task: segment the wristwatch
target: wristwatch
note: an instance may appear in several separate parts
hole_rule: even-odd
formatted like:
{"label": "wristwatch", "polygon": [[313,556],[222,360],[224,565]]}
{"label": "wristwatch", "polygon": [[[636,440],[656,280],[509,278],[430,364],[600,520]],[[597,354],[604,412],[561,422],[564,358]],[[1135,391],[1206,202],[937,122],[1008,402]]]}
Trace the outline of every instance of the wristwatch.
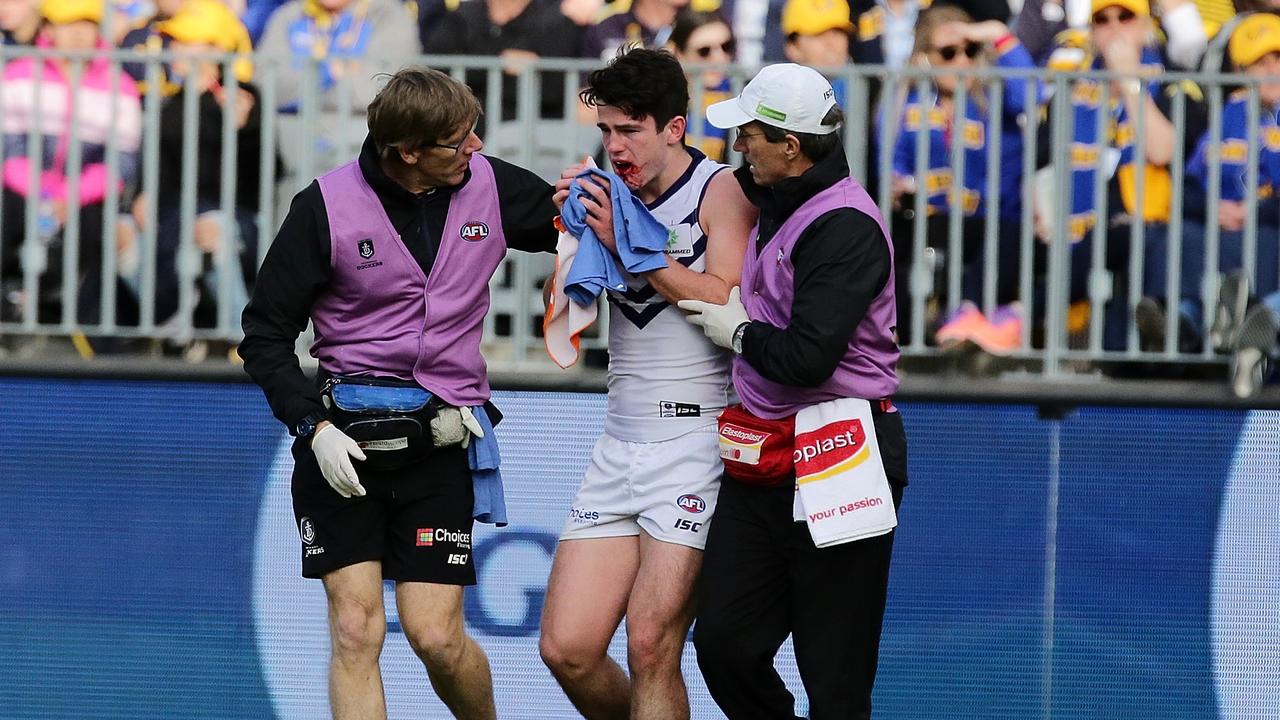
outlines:
{"label": "wristwatch", "polygon": [[326,415],[318,410],[307,415],[295,425],[294,430],[297,437],[305,439],[309,439],[315,432],[316,428],[319,423],[328,419]]}
{"label": "wristwatch", "polygon": [[731,342],[732,350],[736,355],[741,355],[743,351],[743,338],[746,330],[750,323],[748,322],[742,322],[735,330],[732,336]]}

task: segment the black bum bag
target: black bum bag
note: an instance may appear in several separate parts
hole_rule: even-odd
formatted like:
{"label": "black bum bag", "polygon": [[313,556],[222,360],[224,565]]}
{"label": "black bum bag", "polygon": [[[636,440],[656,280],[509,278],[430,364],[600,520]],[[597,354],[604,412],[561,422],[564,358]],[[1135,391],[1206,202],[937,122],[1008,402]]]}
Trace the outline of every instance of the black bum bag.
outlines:
{"label": "black bum bag", "polygon": [[[321,389],[322,398],[332,423],[359,444],[367,459],[360,466],[374,470],[396,470],[424,459],[435,450],[430,423],[440,409],[450,407],[447,403],[414,382],[395,379],[348,376],[330,376],[324,382]],[[492,425],[497,426],[502,416],[495,406],[486,400],[484,408]]]}
{"label": "black bum bag", "polygon": [[367,457],[362,466],[375,470],[394,470],[424,459],[434,450],[431,438],[430,423],[440,405],[433,394],[412,382],[379,378],[336,376],[326,380],[322,387],[322,399],[330,415],[331,422],[359,444]]}

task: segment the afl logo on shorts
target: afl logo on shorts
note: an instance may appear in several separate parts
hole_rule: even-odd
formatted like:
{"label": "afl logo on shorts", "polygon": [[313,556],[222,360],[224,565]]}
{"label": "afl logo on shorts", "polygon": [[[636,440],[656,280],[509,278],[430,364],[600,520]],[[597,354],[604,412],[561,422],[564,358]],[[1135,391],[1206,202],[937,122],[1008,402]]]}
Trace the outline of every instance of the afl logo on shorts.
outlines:
{"label": "afl logo on shorts", "polygon": [[367,259],[372,257],[374,253],[374,248],[372,239],[361,239],[358,244],[359,253],[361,257]]}
{"label": "afl logo on shorts", "polygon": [[313,524],[309,517],[303,517],[300,521],[299,525],[301,538],[304,543],[308,545],[313,544],[315,537],[315,533]]}
{"label": "afl logo on shorts", "polygon": [[676,501],[677,506],[690,513],[699,514],[706,510],[706,503],[700,496],[693,494],[686,494],[679,497]]}
{"label": "afl logo on shorts", "polygon": [[489,228],[485,223],[478,221],[470,221],[462,226],[460,230],[460,236],[464,241],[477,242],[487,238],[489,232]]}

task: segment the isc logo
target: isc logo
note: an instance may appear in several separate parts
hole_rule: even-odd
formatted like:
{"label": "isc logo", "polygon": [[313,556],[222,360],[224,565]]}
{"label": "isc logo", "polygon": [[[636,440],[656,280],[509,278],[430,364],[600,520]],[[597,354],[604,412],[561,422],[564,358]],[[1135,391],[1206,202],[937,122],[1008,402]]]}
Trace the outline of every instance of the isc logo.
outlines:
{"label": "isc logo", "polygon": [[676,499],[677,506],[686,511],[695,514],[700,514],[706,510],[706,503],[700,496],[693,494],[685,494]]}
{"label": "isc logo", "polygon": [[475,242],[486,239],[489,233],[489,228],[485,223],[478,221],[471,221],[462,226],[460,230],[460,235],[463,240]]}
{"label": "isc logo", "polygon": [[465,553],[460,554],[456,553],[450,553],[447,558],[447,564],[460,565],[466,564],[468,555]]}
{"label": "isc logo", "polygon": [[686,530],[692,532],[697,532],[704,523],[700,522],[694,522],[684,518],[679,518],[673,527],[678,530]]}

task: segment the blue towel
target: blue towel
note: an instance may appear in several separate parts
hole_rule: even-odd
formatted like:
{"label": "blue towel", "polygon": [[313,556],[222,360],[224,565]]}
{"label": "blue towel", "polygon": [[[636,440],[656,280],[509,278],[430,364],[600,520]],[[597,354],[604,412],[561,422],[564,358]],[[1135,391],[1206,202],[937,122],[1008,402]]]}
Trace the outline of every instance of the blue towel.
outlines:
{"label": "blue towel", "polygon": [[473,511],[473,518],[483,523],[489,523],[499,527],[507,526],[508,522],[502,480],[499,466],[501,462],[496,434],[483,405],[472,408],[472,413],[484,431],[484,438],[477,438],[473,436],[468,446],[468,458],[473,477],[474,498]]}
{"label": "blue towel", "polygon": [[570,188],[570,193],[562,209],[561,217],[567,231],[579,239],[579,248],[569,271],[564,291],[578,305],[589,305],[606,289],[625,291],[626,285],[617,261],[586,224],[587,213],[580,198],[587,193],[579,185],[590,175],[609,178],[614,232],[619,258],[628,272],[638,274],[666,267],[665,253],[669,232],[629,190],[617,175],[589,167],[577,176]]}

